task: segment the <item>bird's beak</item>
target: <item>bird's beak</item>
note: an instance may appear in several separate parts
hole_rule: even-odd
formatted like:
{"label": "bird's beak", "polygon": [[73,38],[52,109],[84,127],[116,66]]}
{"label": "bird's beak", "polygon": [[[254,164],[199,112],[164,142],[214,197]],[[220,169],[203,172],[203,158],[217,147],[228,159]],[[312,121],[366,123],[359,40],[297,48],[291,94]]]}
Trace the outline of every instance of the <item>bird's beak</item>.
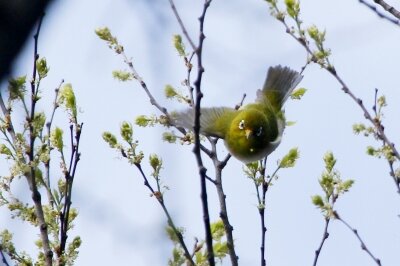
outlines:
{"label": "bird's beak", "polygon": [[249,139],[250,135],[251,137],[252,132],[253,131],[249,129],[245,129],[245,134],[247,139]]}

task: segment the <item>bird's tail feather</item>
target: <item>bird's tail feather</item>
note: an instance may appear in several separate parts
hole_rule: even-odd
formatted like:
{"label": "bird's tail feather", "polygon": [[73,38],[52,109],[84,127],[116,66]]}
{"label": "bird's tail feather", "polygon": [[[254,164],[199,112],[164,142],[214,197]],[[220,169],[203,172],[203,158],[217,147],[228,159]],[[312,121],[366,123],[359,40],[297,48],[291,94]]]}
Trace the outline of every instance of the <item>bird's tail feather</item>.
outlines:
{"label": "bird's tail feather", "polygon": [[270,67],[267,74],[266,80],[264,84],[263,89],[257,92],[257,99],[259,102],[263,102],[267,101],[274,107],[279,110],[280,110],[282,106],[290,95],[294,89],[302,79],[302,75],[301,75],[296,71],[292,70],[289,68],[278,65],[274,67]]}

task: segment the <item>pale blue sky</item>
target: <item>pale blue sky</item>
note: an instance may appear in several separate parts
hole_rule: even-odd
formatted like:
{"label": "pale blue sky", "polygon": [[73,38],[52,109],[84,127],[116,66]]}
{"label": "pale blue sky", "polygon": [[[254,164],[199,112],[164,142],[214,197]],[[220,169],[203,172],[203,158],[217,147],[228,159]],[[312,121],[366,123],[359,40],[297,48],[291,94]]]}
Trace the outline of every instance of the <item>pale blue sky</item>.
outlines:
{"label": "pale blue sky", "polygon": [[[172,246],[163,234],[166,220],[159,205],[144,186],[138,172],[102,141],[102,131],[119,132],[120,123],[125,120],[133,122],[137,115],[159,113],[150,104],[139,84],[118,82],[111,77],[112,69],[127,69],[121,58],[115,55],[93,32],[97,27],[108,26],[124,46],[128,56],[132,57],[137,70],[158,100],[170,110],[184,107],[163,98],[163,88],[167,83],[179,88],[187,73],[171,42],[172,35],[181,32],[166,0],[109,1],[58,1],[49,11],[44,21],[40,37],[39,51],[48,61],[50,73],[43,85],[44,101],[40,108],[48,108],[53,98],[52,91],[62,79],[73,84],[81,112],[80,119],[84,124],[81,146],[82,156],[75,182],[73,202],[79,213],[74,232],[82,237],[83,243],[76,265],[166,265]],[[311,265],[321,237],[324,223],[322,215],[311,203],[310,196],[322,192],[317,181],[323,169],[322,157],[328,149],[335,154],[342,177],[355,179],[354,187],[336,205],[341,216],[357,229],[373,253],[381,259],[383,265],[397,265],[399,261],[400,239],[399,198],[385,162],[365,155],[365,147],[377,143],[352,133],[352,125],[363,120],[363,113],[341,90],[337,82],[317,66],[311,65],[305,72],[300,86],[309,89],[302,101],[287,101],[286,113],[289,120],[297,121],[296,125],[286,129],[282,143],[269,159],[271,170],[275,168],[275,162],[291,148],[298,147],[301,155],[295,168],[280,171],[280,178],[267,194],[267,264],[276,266]],[[254,100],[256,90],[261,87],[269,66],[280,64],[299,70],[305,64],[305,53],[302,47],[286,34],[282,25],[270,16],[267,4],[262,0],[240,1],[222,1],[214,0],[208,12],[205,27],[206,37],[204,51],[203,106],[233,106],[240,101],[243,93],[247,94],[246,103]],[[387,96],[388,105],[384,122],[388,137],[398,143],[400,104],[398,71],[400,31],[398,27],[379,18],[355,0],[320,1],[302,0],[301,5],[304,25],[314,24],[327,31],[326,46],[332,49],[332,62],[353,92],[363,99],[367,107],[372,107],[375,87]],[[162,177],[169,189],[165,199],[178,225],[186,228],[186,241],[192,246],[194,236],[203,237],[203,230],[198,177],[195,160],[188,146],[171,145],[161,142],[162,127],[135,129],[135,135],[147,156],[155,152],[161,155],[164,161]],[[224,183],[230,219],[234,229],[235,242],[241,265],[259,265],[259,218],[253,184],[242,173],[242,164],[231,158],[224,174]],[[341,224],[334,221],[330,228],[330,236],[320,256],[319,266],[374,265],[353,235]],[[192,37],[197,40],[198,20],[202,1],[176,0],[176,4]],[[31,238],[39,233],[8,218],[7,210],[3,209],[0,214],[6,226],[14,229],[19,248],[32,249]],[[14,70],[15,76],[31,72],[32,44],[28,44]],[[208,186],[210,213],[213,220],[218,218],[218,203],[214,186]],[[60,111],[55,119],[60,125],[66,120]],[[24,187],[15,187],[22,194]],[[227,151],[221,145],[221,154]]]}

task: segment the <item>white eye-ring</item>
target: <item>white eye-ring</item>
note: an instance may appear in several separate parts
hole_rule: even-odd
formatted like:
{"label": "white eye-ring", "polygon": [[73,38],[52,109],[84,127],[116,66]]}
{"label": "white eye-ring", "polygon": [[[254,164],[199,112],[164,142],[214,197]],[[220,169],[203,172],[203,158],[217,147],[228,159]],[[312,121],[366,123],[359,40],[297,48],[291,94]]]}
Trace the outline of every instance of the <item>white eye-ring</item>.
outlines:
{"label": "white eye-ring", "polygon": [[256,132],[256,136],[260,136],[262,134],[263,128],[264,127],[259,127],[258,131]]}
{"label": "white eye-ring", "polygon": [[245,126],[245,121],[243,120],[241,120],[238,127],[239,127],[239,129],[243,130]]}

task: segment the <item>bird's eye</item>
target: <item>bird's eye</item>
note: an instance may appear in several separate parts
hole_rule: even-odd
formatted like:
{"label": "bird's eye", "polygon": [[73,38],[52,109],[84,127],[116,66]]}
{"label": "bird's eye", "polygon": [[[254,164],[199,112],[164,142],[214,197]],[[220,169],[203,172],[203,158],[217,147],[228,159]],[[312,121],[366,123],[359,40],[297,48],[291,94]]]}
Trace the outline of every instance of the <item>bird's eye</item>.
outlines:
{"label": "bird's eye", "polygon": [[264,127],[259,127],[258,131],[256,132],[256,136],[260,136],[262,134],[263,128]]}
{"label": "bird's eye", "polygon": [[239,129],[243,130],[245,126],[245,121],[243,120],[241,120],[239,124]]}

